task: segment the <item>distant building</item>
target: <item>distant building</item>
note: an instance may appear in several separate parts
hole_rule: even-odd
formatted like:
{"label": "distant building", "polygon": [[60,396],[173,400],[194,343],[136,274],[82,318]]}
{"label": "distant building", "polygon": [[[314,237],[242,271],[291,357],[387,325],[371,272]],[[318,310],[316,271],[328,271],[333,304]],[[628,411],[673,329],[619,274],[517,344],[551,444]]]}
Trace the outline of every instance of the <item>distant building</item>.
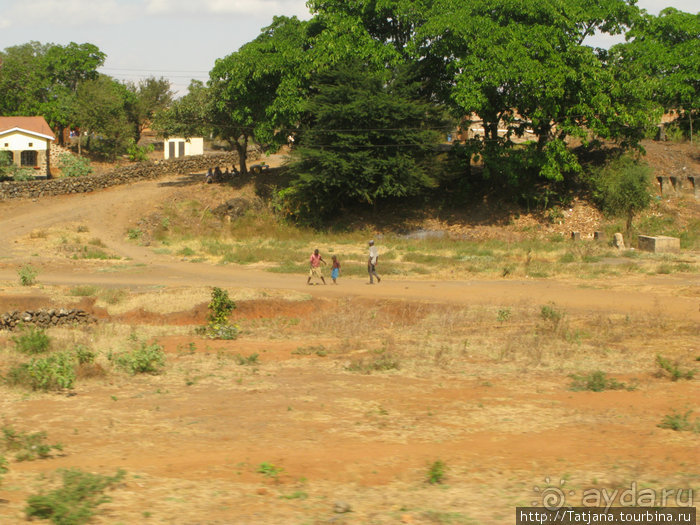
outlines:
{"label": "distant building", "polygon": [[175,137],[164,140],[164,157],[165,159],[196,155],[202,155],[204,151],[202,137],[194,137],[187,139]]}
{"label": "distant building", "polygon": [[51,144],[55,139],[53,132],[43,117],[39,116],[28,117],[24,116],[12,116],[8,117],[0,117],[0,153],[16,166],[35,169],[35,176],[43,176],[50,177],[50,154]]}

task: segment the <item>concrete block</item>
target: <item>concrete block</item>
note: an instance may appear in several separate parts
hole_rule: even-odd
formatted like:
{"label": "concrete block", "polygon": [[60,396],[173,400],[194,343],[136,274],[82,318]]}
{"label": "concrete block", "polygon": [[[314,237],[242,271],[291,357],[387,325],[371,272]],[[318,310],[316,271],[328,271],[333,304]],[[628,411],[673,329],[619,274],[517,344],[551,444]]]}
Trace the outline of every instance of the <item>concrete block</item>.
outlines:
{"label": "concrete block", "polygon": [[657,237],[638,235],[638,248],[641,250],[648,251],[654,253],[680,253],[680,239],[666,236],[655,236]]}
{"label": "concrete block", "polygon": [[606,238],[605,233],[601,231],[595,231],[594,234],[594,240],[598,242],[605,242]]}
{"label": "concrete block", "polygon": [[614,234],[614,238],[613,243],[616,248],[623,250],[625,249],[624,239],[622,233],[618,233],[620,232]]}
{"label": "concrete block", "polygon": [[580,236],[580,232],[576,231],[572,231],[571,234],[571,240],[575,241],[579,241],[581,237]]}

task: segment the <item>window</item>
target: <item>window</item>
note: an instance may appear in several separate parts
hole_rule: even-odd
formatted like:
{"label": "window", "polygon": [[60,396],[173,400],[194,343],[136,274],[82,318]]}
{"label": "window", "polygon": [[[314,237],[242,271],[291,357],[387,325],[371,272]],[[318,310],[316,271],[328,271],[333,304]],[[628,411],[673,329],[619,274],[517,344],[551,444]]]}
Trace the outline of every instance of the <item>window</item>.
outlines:
{"label": "window", "polygon": [[29,144],[28,142],[28,147],[33,147],[33,143],[31,141]]}
{"label": "window", "polygon": [[32,166],[32,167],[37,165],[37,152],[32,150],[21,151],[21,165],[24,166]]}

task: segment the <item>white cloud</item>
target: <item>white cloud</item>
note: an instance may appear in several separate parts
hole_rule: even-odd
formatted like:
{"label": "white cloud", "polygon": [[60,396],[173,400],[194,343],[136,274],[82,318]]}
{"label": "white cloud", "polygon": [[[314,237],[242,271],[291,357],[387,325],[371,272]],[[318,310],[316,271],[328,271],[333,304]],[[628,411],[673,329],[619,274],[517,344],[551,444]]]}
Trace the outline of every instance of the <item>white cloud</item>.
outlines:
{"label": "white cloud", "polygon": [[181,14],[207,14],[253,16],[263,16],[268,17],[273,14],[278,15],[297,16],[301,18],[309,18],[309,12],[305,4],[305,0],[200,0],[196,2],[189,0],[146,0],[146,9],[149,13],[158,14],[167,14],[174,16]]}
{"label": "white cloud", "polygon": [[3,13],[9,18],[13,25],[26,24],[29,19],[34,23],[38,21],[48,22],[52,25],[73,26],[82,26],[86,24],[118,24],[127,20],[138,12],[138,7],[132,2],[125,2],[118,0],[29,0],[27,1],[16,1]]}
{"label": "white cloud", "polygon": [[637,6],[648,11],[651,14],[657,15],[661,10],[667,7],[673,7],[681,11],[692,13],[698,13],[698,5],[697,0],[639,0]]}

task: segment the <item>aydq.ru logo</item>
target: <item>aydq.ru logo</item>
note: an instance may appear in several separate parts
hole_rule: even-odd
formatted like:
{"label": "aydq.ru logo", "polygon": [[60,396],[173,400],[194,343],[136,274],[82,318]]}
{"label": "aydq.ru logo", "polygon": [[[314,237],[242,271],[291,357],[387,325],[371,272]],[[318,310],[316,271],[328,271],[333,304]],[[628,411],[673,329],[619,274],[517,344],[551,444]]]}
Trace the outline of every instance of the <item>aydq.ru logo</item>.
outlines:
{"label": "aydq.ru logo", "polygon": [[628,507],[692,507],[694,503],[694,494],[692,489],[661,488],[663,489],[640,488],[636,481],[631,482],[630,487],[613,489],[603,488],[587,488],[581,492],[580,501],[574,501],[575,491],[566,487],[566,480],[559,480],[558,484],[553,484],[548,476],[544,480],[545,484],[533,486],[533,490],[539,499],[531,502],[533,507],[541,505],[548,510],[557,510],[563,507],[595,507],[608,509],[613,506]]}
{"label": "aydq.ru logo", "polygon": [[567,504],[567,497],[572,497],[577,493],[573,490],[570,490],[565,487],[566,483],[564,479],[559,480],[558,485],[552,485],[549,477],[544,479],[545,485],[541,487],[537,485],[533,487],[533,491],[538,495],[539,499],[531,502],[533,507],[541,505],[548,510],[558,510]]}

